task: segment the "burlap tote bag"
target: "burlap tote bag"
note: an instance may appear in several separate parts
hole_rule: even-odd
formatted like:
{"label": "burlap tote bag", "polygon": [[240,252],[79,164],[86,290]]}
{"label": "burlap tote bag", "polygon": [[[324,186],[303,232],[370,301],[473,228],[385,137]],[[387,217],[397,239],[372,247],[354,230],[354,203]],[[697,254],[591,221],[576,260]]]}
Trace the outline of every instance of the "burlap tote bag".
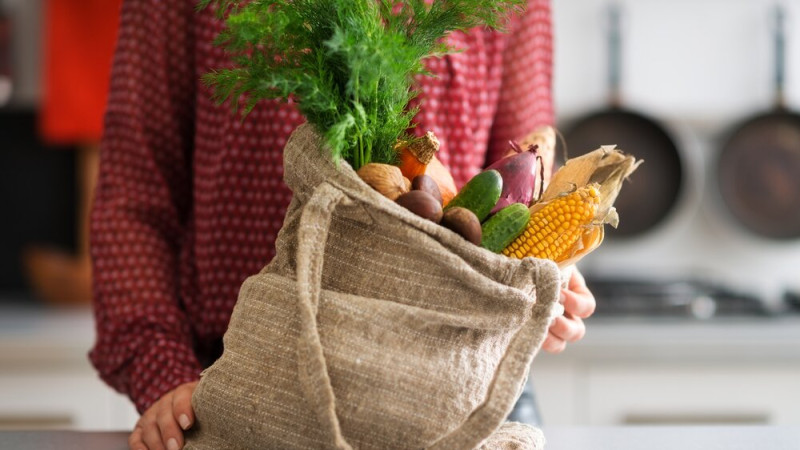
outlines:
{"label": "burlap tote bag", "polygon": [[524,385],[530,364],[544,339],[551,316],[558,310],[559,273],[555,264],[544,260],[506,258],[473,245],[449,230],[414,215],[364,184],[347,163],[333,164],[311,125],[302,125],[291,137],[285,149],[285,179],[294,195],[277,242],[277,255],[269,265],[243,283],[224,341],[224,355],[204,372],[192,400],[198,422],[186,441],[188,449],[309,449],[324,448],[353,449],[431,448],[435,449],[526,448],[541,444],[541,434],[532,427],[502,425]]}

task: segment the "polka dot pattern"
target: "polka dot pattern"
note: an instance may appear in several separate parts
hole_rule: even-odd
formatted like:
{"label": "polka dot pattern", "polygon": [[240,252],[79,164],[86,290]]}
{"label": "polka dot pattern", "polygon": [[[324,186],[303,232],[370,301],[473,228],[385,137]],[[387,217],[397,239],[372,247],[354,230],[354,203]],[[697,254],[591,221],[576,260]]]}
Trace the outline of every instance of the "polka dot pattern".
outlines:
{"label": "polka dot pattern", "polygon": [[[176,385],[197,379],[201,370],[219,356],[222,340],[243,279],[261,269],[274,255],[276,238],[292,194],[283,182],[282,150],[290,134],[304,120],[291,103],[263,102],[244,120],[231,113],[229,105],[216,105],[199,79],[204,72],[230,64],[223,51],[211,44],[222,25],[209,10],[196,14],[193,0],[174,1],[142,0],[123,2],[103,138],[98,186],[92,212],[91,239],[95,273],[94,300],[98,338],[89,356],[103,379],[116,389],[129,395],[141,412]],[[450,43],[466,51],[425,62],[436,77],[420,78],[416,134],[432,129],[442,141],[440,156],[460,186],[506,149],[508,139],[520,138],[538,124],[552,123],[550,10],[548,0],[531,0],[524,16],[512,19],[508,35],[481,29],[450,35]]]}

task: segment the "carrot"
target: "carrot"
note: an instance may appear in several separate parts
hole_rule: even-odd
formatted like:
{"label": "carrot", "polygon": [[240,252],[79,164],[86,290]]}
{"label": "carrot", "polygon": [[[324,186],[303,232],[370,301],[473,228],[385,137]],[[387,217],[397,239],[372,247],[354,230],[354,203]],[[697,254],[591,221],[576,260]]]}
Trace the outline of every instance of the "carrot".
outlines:
{"label": "carrot", "polygon": [[457,191],[452,175],[442,164],[435,155],[439,148],[439,142],[433,132],[429,131],[423,136],[409,141],[401,141],[395,147],[398,152],[399,166],[403,175],[411,181],[418,176],[424,174],[432,177],[438,186],[441,194],[444,207],[456,195]]}

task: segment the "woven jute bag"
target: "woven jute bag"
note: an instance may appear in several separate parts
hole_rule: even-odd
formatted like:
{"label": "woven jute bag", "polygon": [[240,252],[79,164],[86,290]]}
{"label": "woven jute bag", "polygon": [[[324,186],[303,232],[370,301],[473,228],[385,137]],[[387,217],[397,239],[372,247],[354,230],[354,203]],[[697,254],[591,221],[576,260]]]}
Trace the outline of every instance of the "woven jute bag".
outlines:
{"label": "woven jute bag", "polygon": [[187,449],[308,449],[312,448],[361,449],[424,448],[439,449],[493,449],[542,448],[543,440],[540,430],[518,424],[504,424],[527,378],[530,365],[545,337],[551,318],[558,311],[559,271],[553,262],[534,259],[510,259],[475,246],[449,230],[417,216],[385,198],[364,183],[346,163],[333,164],[312,126],[304,125],[295,130],[284,151],[285,180],[294,194],[276,243],[277,255],[269,265],[243,283],[224,341],[224,354],[204,372],[192,399],[197,422],[187,437]]}

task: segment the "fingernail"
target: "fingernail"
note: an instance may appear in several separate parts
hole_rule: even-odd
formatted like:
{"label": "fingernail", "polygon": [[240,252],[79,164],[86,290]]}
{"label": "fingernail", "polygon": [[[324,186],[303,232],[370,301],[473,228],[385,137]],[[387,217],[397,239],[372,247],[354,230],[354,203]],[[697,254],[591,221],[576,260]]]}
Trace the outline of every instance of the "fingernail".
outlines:
{"label": "fingernail", "polygon": [[170,450],[180,450],[177,440],[174,438],[170,438],[167,442],[167,449]]}
{"label": "fingernail", "polygon": [[179,423],[181,427],[183,430],[187,430],[191,425],[191,423],[187,415],[183,414],[179,416]]}

